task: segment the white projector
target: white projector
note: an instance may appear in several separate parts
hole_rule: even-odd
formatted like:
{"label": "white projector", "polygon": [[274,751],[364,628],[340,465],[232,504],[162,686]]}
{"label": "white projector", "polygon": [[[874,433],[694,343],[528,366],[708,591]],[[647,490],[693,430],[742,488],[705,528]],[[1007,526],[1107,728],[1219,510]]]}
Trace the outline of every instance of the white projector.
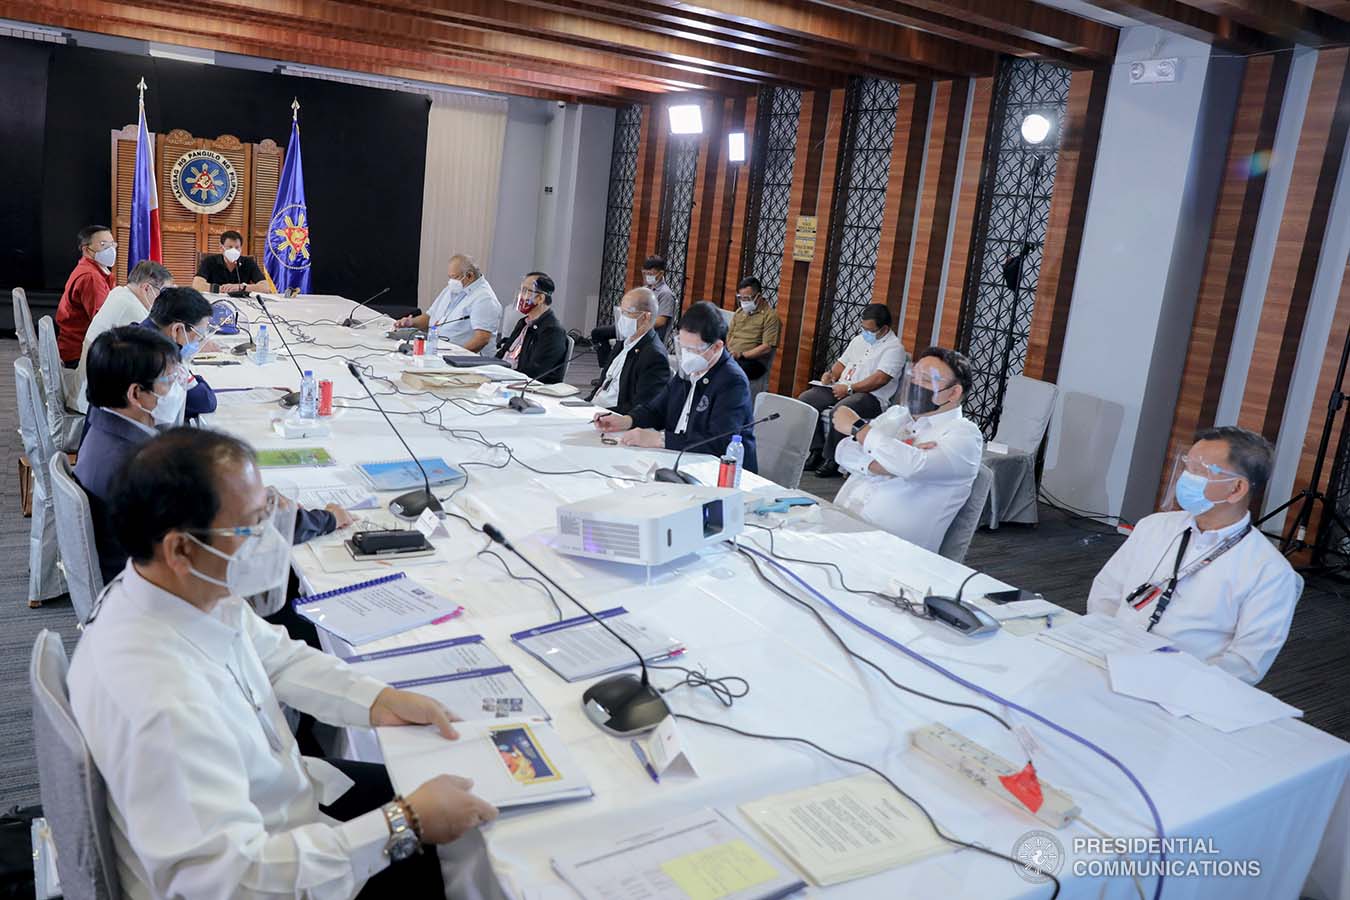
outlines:
{"label": "white projector", "polygon": [[734,539],[744,528],[744,493],[735,489],[654,482],[562,506],[557,509],[558,538],[554,549],[572,555],[649,566],[660,565],[715,543]]}

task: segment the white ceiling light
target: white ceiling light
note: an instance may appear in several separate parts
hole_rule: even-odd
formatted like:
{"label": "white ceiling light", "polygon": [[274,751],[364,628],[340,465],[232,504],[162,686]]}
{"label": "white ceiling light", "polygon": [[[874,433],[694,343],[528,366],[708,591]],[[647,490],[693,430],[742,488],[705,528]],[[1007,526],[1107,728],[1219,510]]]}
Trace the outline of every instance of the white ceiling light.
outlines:
{"label": "white ceiling light", "polygon": [[701,134],[703,130],[701,111],[701,106],[694,104],[681,104],[668,107],[671,133],[679,135]]}
{"label": "white ceiling light", "polygon": [[151,57],[200,64],[214,64],[216,59],[213,51],[209,50],[176,46],[151,42],[148,48],[148,52]]}
{"label": "white ceiling light", "polygon": [[746,151],[745,134],[742,130],[737,132],[730,132],[728,135],[728,162],[739,163],[744,162],[746,158]]}
{"label": "white ceiling light", "polygon": [[1031,113],[1024,118],[1021,125],[1021,133],[1024,140],[1033,145],[1039,145],[1047,138],[1051,130],[1052,124],[1049,118],[1039,113]]}

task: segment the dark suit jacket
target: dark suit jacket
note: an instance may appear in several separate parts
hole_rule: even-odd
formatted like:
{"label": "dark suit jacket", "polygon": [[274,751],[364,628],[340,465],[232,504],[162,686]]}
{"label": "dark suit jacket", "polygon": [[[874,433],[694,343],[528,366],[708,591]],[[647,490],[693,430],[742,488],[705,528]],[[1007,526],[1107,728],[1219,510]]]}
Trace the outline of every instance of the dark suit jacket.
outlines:
{"label": "dark suit jacket", "polygon": [[[662,391],[671,374],[669,359],[664,345],[654,330],[644,335],[626,356],[619,374],[619,389],[617,401],[611,410],[620,415],[628,415],[634,407],[652,400]],[[592,397],[600,391],[598,386]]]}
{"label": "dark suit jacket", "polygon": [[[217,408],[217,398],[213,390],[203,377],[193,373],[196,384],[186,392],[184,411],[184,421],[191,421],[202,415],[214,413]],[[141,327],[158,332],[159,328],[152,319],[148,318],[140,323]]]}
{"label": "dark suit jacket", "polygon": [[543,383],[554,384],[563,381],[564,362],[567,358],[567,334],[551,309],[532,322],[523,316],[516,324],[511,334],[499,342],[497,357],[503,358],[523,329],[528,327],[516,367],[522,373]]}
{"label": "dark suit jacket", "polygon": [[[717,438],[699,446],[693,446],[704,439],[740,428],[745,449],[745,469],[757,473],[757,455],[753,429],[746,428],[753,419],[749,385],[745,374],[725,350],[720,358],[692,384],[681,372],[672,376],[658,395],[646,403],[638,405],[629,413],[635,427],[665,429],[665,448],[718,455],[723,454],[731,436]],[[683,435],[674,433],[690,388],[696,391],[686,431]]]}

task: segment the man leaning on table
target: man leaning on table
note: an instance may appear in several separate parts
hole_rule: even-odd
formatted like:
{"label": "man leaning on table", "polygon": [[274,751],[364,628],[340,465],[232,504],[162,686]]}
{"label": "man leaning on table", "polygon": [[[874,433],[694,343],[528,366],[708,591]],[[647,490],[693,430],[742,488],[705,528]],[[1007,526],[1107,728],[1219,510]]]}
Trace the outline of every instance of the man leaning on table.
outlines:
{"label": "man leaning on table", "polygon": [[653,399],[634,408],[628,415],[600,414],[593,421],[600,432],[625,432],[619,439],[624,445],[721,454],[731,439],[731,433],[739,429],[744,447],[745,470],[757,472],[756,444],[751,424],[753,417],[748,380],[725,348],[726,325],[719,309],[705,300],[692,305],[679,321],[677,339],[679,370]]}
{"label": "man leaning on table", "polygon": [[1170,494],[1179,508],[1145,516],[1095,578],[1087,600],[1088,612],[1109,615],[1128,627],[1146,629],[1171,641],[1175,646],[1252,684],[1264,677],[1287,638],[1302,581],[1282,555],[1250,521],[1251,496],[1265,485],[1272,467],[1273,448],[1261,435],[1229,425],[1203,431],[1174,464]]}
{"label": "man leaning on table", "polygon": [[967,500],[981,464],[984,441],[977,425],[963,417],[961,403],[971,383],[971,364],[962,353],[933,346],[918,354],[910,372],[901,380],[902,405],[894,406],[870,422],[845,405],[836,406],[832,425],[848,438],[837,445],[834,459],[851,475],[837,496],[836,503],[870,523],[936,553],[953,519]]}
{"label": "man leaning on table", "polygon": [[337,725],[360,727],[432,723],[452,741],[454,716],[431,697],[392,688],[357,673],[338,660],[287,638],[281,629],[264,623],[239,597],[268,590],[286,577],[290,543],[275,526],[273,495],[263,486],[252,450],[232,437],[203,429],[176,429],[143,445],[127,466],[114,501],[114,516],[132,560],[101,598],[78,644],[68,678],[74,717],[106,786],[122,891],[129,897],[294,897],[317,898],[445,896],[437,853],[415,854],[420,845],[454,842],[495,817],[497,810],[470,792],[471,782],[446,774],[430,780],[405,798],[394,795],[383,766],[302,757],[286,725],[282,703]]}
{"label": "man leaning on table", "polygon": [[403,317],[396,323],[398,327],[411,327],[421,330],[437,325],[439,338],[463,347],[473,353],[490,353],[494,350],[493,339],[501,327],[502,307],[492,288],[472,258],[464,254],[456,254],[450,257],[447,268],[448,281],[427,312]]}

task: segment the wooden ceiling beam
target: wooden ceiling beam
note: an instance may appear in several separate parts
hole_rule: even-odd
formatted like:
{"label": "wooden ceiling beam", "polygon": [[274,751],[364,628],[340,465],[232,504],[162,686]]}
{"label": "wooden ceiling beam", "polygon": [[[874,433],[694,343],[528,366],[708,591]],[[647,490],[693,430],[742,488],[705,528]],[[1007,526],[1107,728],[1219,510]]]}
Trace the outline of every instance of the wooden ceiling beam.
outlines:
{"label": "wooden ceiling beam", "polygon": [[1339,18],[1290,0],[1187,0],[1190,4],[1216,16],[1228,18],[1245,26],[1290,42],[1313,46],[1350,43],[1350,24]]}
{"label": "wooden ceiling beam", "polygon": [[1265,34],[1240,23],[1174,0],[1084,0],[1091,5],[1130,18],[1143,24],[1155,25],[1199,41],[1213,44],[1245,53],[1279,48],[1280,44]]}
{"label": "wooden ceiling beam", "polygon": [[1306,5],[1325,13],[1336,17],[1340,19],[1350,21],[1350,0],[1305,0]]}
{"label": "wooden ceiling beam", "polygon": [[1118,31],[1108,25],[1025,0],[902,0],[896,3],[885,0],[815,0],[824,5],[840,7],[881,20],[912,27],[1019,56],[1039,56],[1082,66],[1091,66],[1114,59]]}

